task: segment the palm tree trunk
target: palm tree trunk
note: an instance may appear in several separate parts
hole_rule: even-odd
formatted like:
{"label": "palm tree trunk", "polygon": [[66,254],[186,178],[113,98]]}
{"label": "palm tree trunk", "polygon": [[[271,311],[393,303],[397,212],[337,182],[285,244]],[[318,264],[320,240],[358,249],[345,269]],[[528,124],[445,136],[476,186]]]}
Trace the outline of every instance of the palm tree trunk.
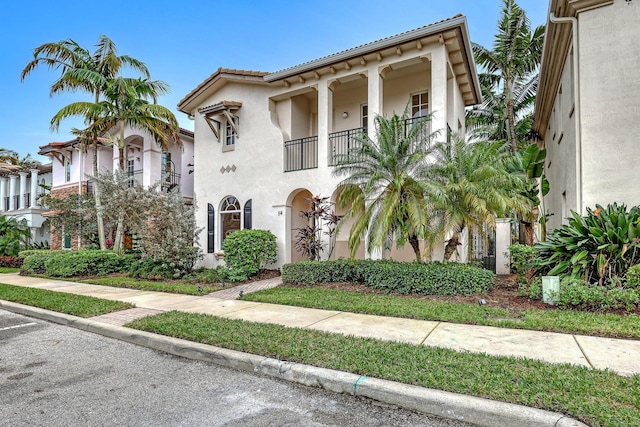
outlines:
{"label": "palm tree trunk", "polygon": [[[122,253],[122,242],[124,234],[124,212],[120,211],[118,214],[117,226],[114,241],[114,251],[117,253]],[[125,165],[124,160],[125,144],[124,137],[124,123],[122,120],[120,123],[120,137],[118,142],[119,154],[119,160],[120,170],[123,171],[125,170],[124,165]]]}
{"label": "palm tree trunk", "polygon": [[[100,249],[102,250],[106,250],[105,232],[104,226],[103,209],[101,199],[100,186],[96,184],[93,189],[95,203],[96,209],[96,216]],[[97,153],[98,152],[97,141],[94,141],[93,169],[93,176],[97,177],[98,174]]]}
{"label": "palm tree trunk", "polygon": [[511,79],[505,79],[505,90],[507,90],[506,98],[507,112],[507,123],[509,130],[509,135],[508,135],[511,153],[515,153],[517,150],[517,141],[515,129],[515,116],[514,112],[513,91]]}
{"label": "palm tree trunk", "polygon": [[408,240],[410,244],[413,249],[416,256],[416,261],[420,263],[422,259],[419,245],[419,241],[416,235],[414,234],[413,234],[409,236]]}
{"label": "palm tree trunk", "polygon": [[452,236],[448,241],[446,246],[445,247],[444,260],[446,261],[450,260],[453,255],[456,251],[458,245],[460,245],[459,238],[459,234],[458,232],[454,232]]}

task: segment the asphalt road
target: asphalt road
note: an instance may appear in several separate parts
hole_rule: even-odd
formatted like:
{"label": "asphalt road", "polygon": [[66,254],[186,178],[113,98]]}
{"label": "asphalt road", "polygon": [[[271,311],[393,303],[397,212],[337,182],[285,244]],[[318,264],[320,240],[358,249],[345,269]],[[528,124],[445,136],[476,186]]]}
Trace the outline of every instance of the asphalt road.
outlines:
{"label": "asphalt road", "polygon": [[180,358],[68,327],[52,324],[0,310],[0,425],[13,426],[204,426],[236,426],[241,427],[276,426],[430,426],[466,427],[470,424],[425,415],[370,401],[311,388],[224,368],[215,365]]}

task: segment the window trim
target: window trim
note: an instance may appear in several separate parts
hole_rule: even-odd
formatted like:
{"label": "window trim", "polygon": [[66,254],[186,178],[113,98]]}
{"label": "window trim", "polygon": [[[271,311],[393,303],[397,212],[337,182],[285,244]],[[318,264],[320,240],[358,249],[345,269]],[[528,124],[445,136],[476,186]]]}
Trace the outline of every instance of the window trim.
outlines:
{"label": "window trim", "polygon": [[[229,196],[224,197],[220,205],[219,211],[220,219],[220,244],[222,245],[226,237],[224,232],[228,231],[227,235],[234,231],[237,231],[241,229],[241,217],[242,211],[241,204],[238,198],[232,195],[227,195]],[[230,231],[225,229],[224,215],[233,215],[237,214],[237,219],[231,219],[238,222],[238,228]],[[229,206],[234,206],[238,208],[233,210],[228,209]],[[232,198],[234,202],[231,201]]]}

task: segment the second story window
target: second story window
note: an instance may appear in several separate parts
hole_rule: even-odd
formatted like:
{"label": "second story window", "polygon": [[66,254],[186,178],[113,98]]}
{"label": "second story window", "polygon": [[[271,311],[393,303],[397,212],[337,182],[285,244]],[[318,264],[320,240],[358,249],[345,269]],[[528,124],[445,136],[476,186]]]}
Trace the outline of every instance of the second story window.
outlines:
{"label": "second story window", "polygon": [[[227,117],[225,124],[225,128],[223,144],[222,151],[230,151],[234,150],[236,141],[238,137],[237,130],[239,122],[237,117]],[[232,118],[234,119],[232,123]]]}
{"label": "second story window", "polygon": [[412,95],[411,100],[411,109],[412,107],[411,113],[413,118],[426,116],[428,113],[428,92],[417,93]]}
{"label": "second story window", "polygon": [[361,107],[361,127],[366,130],[368,127],[368,105],[366,104],[362,104]]}
{"label": "second story window", "polygon": [[71,163],[69,159],[65,159],[65,182],[70,182],[71,178]]}

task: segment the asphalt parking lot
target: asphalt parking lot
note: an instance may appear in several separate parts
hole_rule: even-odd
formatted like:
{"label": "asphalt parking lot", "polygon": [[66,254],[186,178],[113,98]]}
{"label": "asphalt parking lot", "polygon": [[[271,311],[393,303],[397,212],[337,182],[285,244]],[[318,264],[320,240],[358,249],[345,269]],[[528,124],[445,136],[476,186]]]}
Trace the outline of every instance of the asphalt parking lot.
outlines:
{"label": "asphalt parking lot", "polygon": [[2,425],[21,426],[115,425],[230,426],[439,426],[462,427],[470,424],[420,414],[370,401],[301,386],[191,360],[187,360],[86,332],[29,318],[0,310],[0,418]]}

